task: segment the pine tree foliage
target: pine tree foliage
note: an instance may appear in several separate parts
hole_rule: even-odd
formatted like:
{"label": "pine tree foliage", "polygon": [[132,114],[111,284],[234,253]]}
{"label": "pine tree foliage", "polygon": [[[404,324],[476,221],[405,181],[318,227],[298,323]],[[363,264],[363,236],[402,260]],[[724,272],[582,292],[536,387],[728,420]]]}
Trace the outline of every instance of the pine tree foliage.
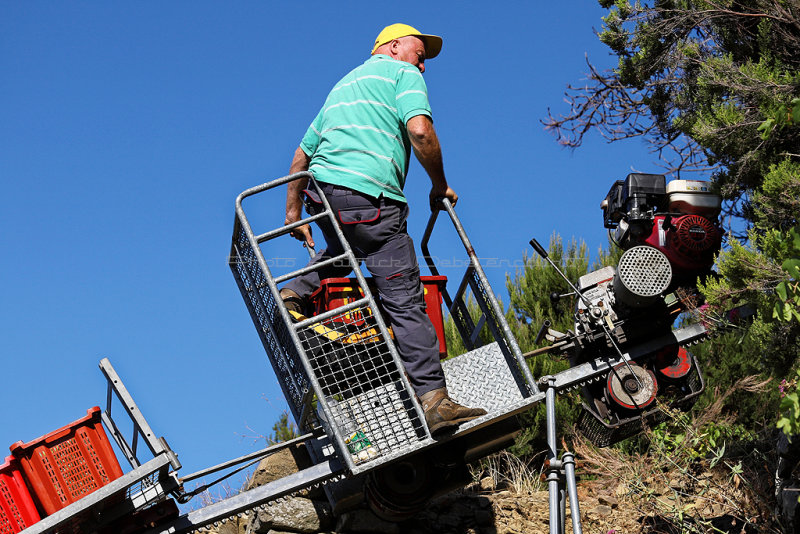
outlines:
{"label": "pine tree foliage", "polygon": [[[600,38],[618,58],[618,67],[603,72],[590,65],[589,84],[568,89],[567,97],[572,107],[566,115],[551,116],[544,122],[564,146],[578,147],[588,131],[597,131],[609,141],[643,137],[668,171],[678,176],[689,171],[712,172],[724,197],[731,202],[731,213],[753,217],[752,194],[760,190],[770,168],[789,164],[792,181],[797,182],[800,157],[800,129],[795,127],[800,119],[800,8],[799,0],[659,0],[638,2],[599,0],[608,11]],[[786,222],[779,213],[776,223]]]}
{"label": "pine tree foliage", "polygon": [[296,424],[291,420],[287,411],[283,411],[278,420],[273,424],[272,433],[267,436],[267,441],[270,445],[279,443],[293,439],[298,436]]}

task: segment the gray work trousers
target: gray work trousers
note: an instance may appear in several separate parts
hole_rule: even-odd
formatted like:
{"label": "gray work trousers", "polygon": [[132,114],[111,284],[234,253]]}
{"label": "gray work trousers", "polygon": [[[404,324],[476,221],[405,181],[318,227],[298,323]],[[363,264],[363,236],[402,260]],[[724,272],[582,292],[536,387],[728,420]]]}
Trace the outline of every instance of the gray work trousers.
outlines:
{"label": "gray work trousers", "polygon": [[[410,382],[418,397],[434,389],[445,387],[445,378],[439,359],[439,344],[435,330],[426,312],[419,268],[412,239],[408,234],[406,222],[409,210],[407,204],[382,197],[377,199],[363,195],[350,189],[322,182],[318,182],[327,198],[343,232],[357,259],[363,262],[374,278],[380,299],[394,334],[394,340]],[[285,287],[294,291],[305,300],[320,286],[321,279],[347,276],[353,269],[348,265],[330,265],[291,280]],[[312,258],[309,266],[343,253],[341,245],[327,217],[316,221],[325,238],[327,247]],[[315,191],[306,190],[305,195],[306,210],[313,215],[321,211],[323,207]]]}

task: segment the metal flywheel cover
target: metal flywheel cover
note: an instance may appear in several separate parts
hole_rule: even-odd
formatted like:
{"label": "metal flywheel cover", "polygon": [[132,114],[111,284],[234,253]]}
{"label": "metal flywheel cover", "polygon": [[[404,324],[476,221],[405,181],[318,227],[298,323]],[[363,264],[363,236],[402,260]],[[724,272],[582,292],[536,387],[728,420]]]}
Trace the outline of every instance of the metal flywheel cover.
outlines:
{"label": "metal flywheel cover", "polygon": [[654,373],[630,361],[629,366],[624,363],[617,365],[609,374],[607,380],[607,389],[610,399],[622,408],[633,410],[640,410],[649,406],[654,402],[658,388]]}

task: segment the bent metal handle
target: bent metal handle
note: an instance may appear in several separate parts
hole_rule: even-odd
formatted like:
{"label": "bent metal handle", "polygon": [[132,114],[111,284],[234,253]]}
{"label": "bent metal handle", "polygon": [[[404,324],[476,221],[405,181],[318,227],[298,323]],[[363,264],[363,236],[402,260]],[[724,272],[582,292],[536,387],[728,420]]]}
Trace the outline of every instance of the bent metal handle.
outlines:
{"label": "bent metal handle", "polygon": [[[463,226],[457,216],[450,200],[446,198],[437,199],[437,204],[441,205],[448,214],[463,245],[470,259],[470,263],[475,275],[484,289],[486,298],[501,331],[500,335],[504,337],[507,345],[516,360],[520,370],[530,390],[529,394],[539,394],[539,389],[524,358],[516,340],[506,320],[505,315],[490,285],[481,265],[478,257],[469,239]],[[438,274],[428,248],[428,243],[435,223],[437,219],[439,210],[434,210],[431,215],[421,243],[423,255],[431,271],[434,275]]]}

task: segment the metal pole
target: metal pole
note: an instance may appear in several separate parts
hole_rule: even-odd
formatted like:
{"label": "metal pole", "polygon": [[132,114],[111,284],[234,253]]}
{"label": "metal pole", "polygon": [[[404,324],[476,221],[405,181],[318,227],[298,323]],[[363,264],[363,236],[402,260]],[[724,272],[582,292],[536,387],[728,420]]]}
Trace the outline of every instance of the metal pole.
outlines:
{"label": "metal pole", "polygon": [[575,459],[573,453],[565,451],[562,456],[562,462],[564,467],[567,487],[569,498],[573,534],[582,534],[582,529],[579,504],[576,485],[575,466]]}
{"label": "metal pole", "polygon": [[548,472],[547,476],[549,497],[549,534],[560,534],[563,530],[563,519],[561,515],[560,496],[560,462],[557,455],[555,402],[556,390],[553,386],[555,381],[554,377],[550,376],[544,378],[546,390],[546,425],[548,448]]}

